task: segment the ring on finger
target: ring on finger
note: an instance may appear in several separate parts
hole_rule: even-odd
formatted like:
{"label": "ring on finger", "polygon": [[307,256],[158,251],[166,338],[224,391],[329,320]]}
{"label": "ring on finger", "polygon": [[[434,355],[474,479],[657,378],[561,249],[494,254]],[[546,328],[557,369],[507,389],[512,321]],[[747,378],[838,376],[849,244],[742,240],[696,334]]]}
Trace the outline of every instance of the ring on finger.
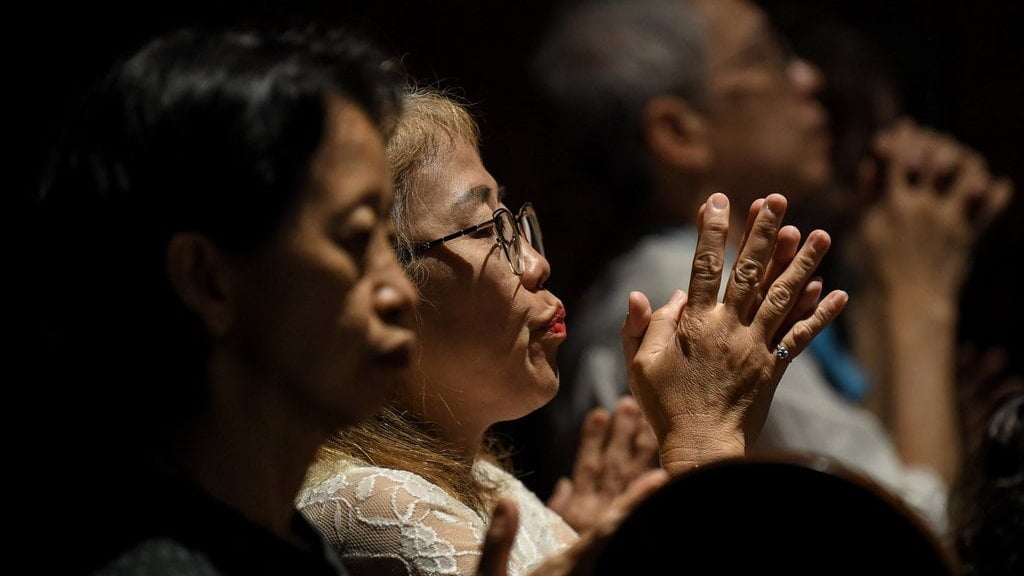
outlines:
{"label": "ring on finger", "polygon": [[791,361],[792,356],[790,352],[784,344],[780,343],[776,346],[774,354],[780,360],[788,362]]}

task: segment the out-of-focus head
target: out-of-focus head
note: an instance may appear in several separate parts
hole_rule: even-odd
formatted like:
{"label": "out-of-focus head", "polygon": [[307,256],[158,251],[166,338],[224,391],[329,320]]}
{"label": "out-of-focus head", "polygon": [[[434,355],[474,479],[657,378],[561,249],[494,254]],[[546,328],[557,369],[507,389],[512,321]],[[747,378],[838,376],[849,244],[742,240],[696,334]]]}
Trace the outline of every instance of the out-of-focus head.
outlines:
{"label": "out-of-focus head", "polygon": [[64,369],[50,375],[70,405],[80,399],[83,410],[123,406],[116,419],[102,412],[83,415],[104,434],[144,446],[172,430],[209,404],[211,390],[228,381],[249,397],[280,401],[279,410],[304,410],[311,428],[324,430],[370,416],[408,366],[415,340],[409,327],[414,295],[391,250],[388,214],[392,194],[382,135],[398,115],[401,79],[396,67],[364,42],[340,33],[307,31],[275,34],[174,32],[153,41],[114,68],[73,122],[44,182],[40,206],[46,336]]}
{"label": "out-of-focus head", "polygon": [[740,203],[771,192],[784,192],[792,198],[800,194],[823,189],[831,175],[827,115],[816,97],[823,81],[818,70],[807,62],[792,55],[761,9],[747,0],[693,0],[692,5],[705,21],[709,32],[711,103],[707,116],[713,159],[713,182],[734,194]]}
{"label": "out-of-focus head", "polygon": [[549,104],[560,135],[580,162],[586,176],[612,194],[618,209],[627,211],[643,203],[650,191],[653,161],[644,124],[647,107],[652,99],[668,95],[687,102],[693,110],[704,110],[708,103],[706,36],[702,23],[685,2],[678,0],[600,0],[577,3],[560,15],[546,32],[536,56],[534,70],[539,88]]}
{"label": "out-of-focus head", "polygon": [[1021,553],[1020,541],[1024,536],[1024,387],[1018,379],[1004,384],[995,405],[988,412],[979,446],[975,446],[968,456],[968,463],[952,494],[951,507],[954,530],[954,543],[965,574],[1018,574],[1024,567],[1024,557]]}
{"label": "out-of-focus head", "polygon": [[[826,113],[815,97],[823,82],[816,68],[792,55],[761,10],[747,0],[603,0],[575,4],[547,31],[536,59],[537,80],[573,150],[583,160],[581,166],[596,182],[618,194],[623,209],[645,202],[640,194],[652,191],[679,195],[703,185],[727,191],[740,205],[771,192],[784,192],[791,197],[824,187],[830,177],[829,139]],[[654,198],[660,205],[676,210],[670,195]]]}
{"label": "out-of-focus head", "polygon": [[[495,231],[495,212],[505,207],[499,186],[480,160],[477,125],[465,108],[452,99],[436,91],[412,89],[404,102],[404,113],[387,148],[395,180],[396,200],[394,213],[400,248],[407,256],[407,269],[421,293],[418,329],[422,345],[421,378],[407,394],[411,407],[433,422],[479,431],[498,421],[521,417],[549,401],[558,388],[555,352],[565,335],[562,308],[559,300],[542,287],[550,272],[548,262],[525,236],[533,232],[529,215],[521,218],[516,206],[502,229]],[[521,274],[514,271],[507,254],[516,259],[514,246],[507,251],[497,237],[511,238],[513,220],[521,248]],[[463,234],[456,233],[483,224],[479,229]]]}

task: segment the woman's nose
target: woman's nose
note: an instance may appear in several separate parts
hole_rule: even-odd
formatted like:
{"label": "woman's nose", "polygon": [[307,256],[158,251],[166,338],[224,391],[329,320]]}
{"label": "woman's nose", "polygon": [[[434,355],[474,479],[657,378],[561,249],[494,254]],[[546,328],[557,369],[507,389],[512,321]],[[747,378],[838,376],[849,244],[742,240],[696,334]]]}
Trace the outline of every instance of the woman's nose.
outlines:
{"label": "woman's nose", "polygon": [[534,292],[542,290],[551,272],[550,265],[545,256],[541,254],[527,242],[523,242],[522,258],[523,262],[523,272],[521,276],[521,282],[523,286],[529,290]]}

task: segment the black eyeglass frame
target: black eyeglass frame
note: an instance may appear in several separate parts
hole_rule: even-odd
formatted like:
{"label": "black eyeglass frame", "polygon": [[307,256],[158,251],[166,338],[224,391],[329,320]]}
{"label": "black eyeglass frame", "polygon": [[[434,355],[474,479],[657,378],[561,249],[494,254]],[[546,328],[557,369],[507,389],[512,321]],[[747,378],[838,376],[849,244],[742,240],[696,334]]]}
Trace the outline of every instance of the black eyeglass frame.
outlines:
{"label": "black eyeglass frame", "polygon": [[[495,242],[500,246],[513,273],[520,276],[524,271],[522,259],[522,235],[526,235],[532,247],[543,256],[545,252],[537,214],[531,202],[525,202],[514,216],[506,207],[499,208],[493,212],[491,219],[481,223],[430,241],[414,243],[408,251],[413,256],[419,256],[426,251],[449,241],[489,228],[494,229]],[[498,230],[499,221],[503,214],[507,214],[513,223],[511,239],[506,240]],[[523,223],[530,220],[535,224],[528,233],[524,227],[529,225]],[[514,263],[511,250],[516,250],[516,258]],[[516,247],[512,249],[512,243],[517,243]]]}

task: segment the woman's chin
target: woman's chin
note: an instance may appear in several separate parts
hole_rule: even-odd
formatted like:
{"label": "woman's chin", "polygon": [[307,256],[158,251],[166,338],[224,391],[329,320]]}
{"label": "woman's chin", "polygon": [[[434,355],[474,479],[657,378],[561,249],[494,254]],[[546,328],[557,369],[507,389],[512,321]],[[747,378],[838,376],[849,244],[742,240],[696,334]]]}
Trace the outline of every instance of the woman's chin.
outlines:
{"label": "woman's chin", "polygon": [[529,392],[523,388],[518,395],[517,404],[522,407],[511,419],[516,419],[524,417],[548,404],[555,396],[559,388],[559,381],[557,372],[553,373],[548,371],[545,378],[535,378],[529,387]]}

